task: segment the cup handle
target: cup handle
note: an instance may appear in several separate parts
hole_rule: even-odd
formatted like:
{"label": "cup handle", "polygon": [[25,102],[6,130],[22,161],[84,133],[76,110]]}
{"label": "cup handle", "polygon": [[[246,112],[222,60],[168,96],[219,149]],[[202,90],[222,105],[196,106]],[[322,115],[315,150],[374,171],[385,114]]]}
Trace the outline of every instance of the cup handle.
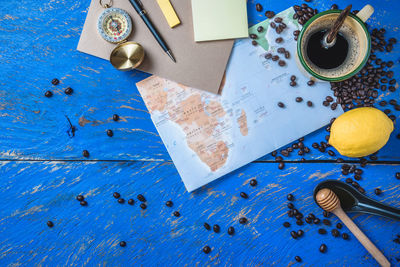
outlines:
{"label": "cup handle", "polygon": [[364,22],[369,19],[369,18],[374,12],[374,8],[370,5],[368,4],[366,5],[355,15],[359,18]]}

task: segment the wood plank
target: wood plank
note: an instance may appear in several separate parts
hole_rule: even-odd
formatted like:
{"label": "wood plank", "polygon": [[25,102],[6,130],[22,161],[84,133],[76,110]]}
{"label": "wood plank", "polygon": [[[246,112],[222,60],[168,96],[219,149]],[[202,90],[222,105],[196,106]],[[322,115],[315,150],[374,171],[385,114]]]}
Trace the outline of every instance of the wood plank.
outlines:
{"label": "wood plank", "polygon": [[[90,0],[74,2],[64,0],[55,2],[47,1],[10,0],[2,4],[3,14],[0,18],[0,44],[2,65],[0,87],[0,124],[3,130],[0,145],[0,159],[82,159],[82,149],[90,150],[91,159],[166,160],[170,158],[150,119],[148,112],[134,84],[149,75],[136,71],[126,73],[116,71],[108,62],[77,52],[76,47]],[[388,36],[400,37],[397,22],[399,1],[377,1],[374,5],[377,12],[368,24],[379,27],[385,25]],[[393,136],[399,133],[396,129],[387,145],[379,154],[379,160],[400,160],[400,141]],[[278,11],[296,3],[292,1],[281,1],[263,0],[264,11],[268,9]],[[251,0],[248,5],[250,23],[255,23],[265,19],[264,12],[255,12],[255,1]],[[316,141],[323,141],[325,134],[323,129],[305,138],[307,147]],[[69,138],[67,134],[68,124],[66,114],[78,129],[74,138]],[[312,152],[305,159],[325,160],[334,158],[319,152]],[[317,1],[311,4],[321,10],[329,8],[331,1]],[[381,55],[384,60],[400,58],[399,50],[396,45],[392,55]],[[73,96],[66,96],[62,90],[70,85],[74,90]],[[389,95],[386,91],[379,99],[399,98],[398,93]],[[123,118],[117,124],[110,119],[115,112]],[[43,96],[45,90],[52,90],[55,94],[49,100]],[[50,82],[53,77],[60,78],[61,84],[55,87]],[[114,129],[114,138],[106,137],[105,129]],[[359,0],[352,2],[355,9],[362,8],[363,2]],[[399,65],[396,59],[394,71],[399,73]],[[345,6],[345,1],[336,1],[341,7]],[[289,160],[298,160],[299,156],[292,156]],[[261,160],[272,160],[269,155]]]}
{"label": "wood plank", "polygon": [[[297,226],[286,216],[287,206],[286,194],[291,193],[295,196],[294,205],[305,215],[311,212],[322,219],[322,212],[312,200],[312,189],[317,183],[326,179],[344,179],[337,164],[288,164],[283,171],[278,170],[275,163],[253,163],[191,194],[187,193],[173,165],[169,163],[140,162],[4,162],[0,166],[0,191],[1,195],[0,224],[0,265],[107,265],[131,265],[138,264],[146,266],[163,265],[272,265],[284,266],[294,264],[294,256],[299,255],[306,266],[340,265],[353,266],[363,265],[371,266],[377,264],[351,234],[348,241],[330,235],[332,227],[311,225]],[[399,245],[392,241],[400,231],[400,224],[396,221],[380,217],[357,214],[349,215],[393,264],[397,264],[400,257]],[[399,181],[393,176],[399,165],[371,165],[364,169],[363,179],[360,183],[371,197],[400,208],[398,198],[400,191]],[[118,204],[112,195],[117,190],[126,200],[141,193],[147,198],[148,209],[142,211],[137,200],[134,205]],[[221,233],[217,234],[204,229],[203,222],[221,225]],[[304,236],[295,241],[290,236],[290,230],[304,229]],[[79,194],[84,194],[89,204],[82,208],[74,197]],[[322,242],[329,246],[326,254],[317,251]],[[240,226],[237,219],[242,216],[248,217],[249,223]],[[226,232],[228,226],[235,226],[236,234],[230,237]],[[207,256],[200,249],[207,244],[213,249]],[[324,236],[317,234],[318,227],[328,229],[328,234]],[[382,196],[375,196],[372,191],[379,186],[383,191]],[[250,196],[248,200],[238,197],[242,190]],[[256,187],[249,186],[249,181],[254,178],[259,182]],[[168,200],[175,202],[173,208],[167,208],[164,203]],[[290,221],[292,225],[288,230],[281,225],[285,221]],[[123,239],[128,245],[123,249],[117,244]],[[54,222],[53,229],[46,226],[48,219]],[[177,210],[182,214],[178,219],[171,214]],[[332,224],[336,226],[337,218],[330,217]],[[340,232],[350,232],[344,227]]]}

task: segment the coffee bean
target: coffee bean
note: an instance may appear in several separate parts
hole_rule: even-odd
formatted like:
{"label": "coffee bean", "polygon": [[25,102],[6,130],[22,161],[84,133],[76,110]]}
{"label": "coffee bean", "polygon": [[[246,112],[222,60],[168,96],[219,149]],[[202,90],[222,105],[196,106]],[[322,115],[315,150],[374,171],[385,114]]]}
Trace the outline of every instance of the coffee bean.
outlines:
{"label": "coffee bean", "polygon": [[298,262],[301,262],[302,260],[300,256],[295,256],[295,260]]}
{"label": "coffee bean", "polygon": [[312,222],[312,218],[308,217],[306,217],[305,220],[308,224],[311,224]]}
{"label": "coffee bean", "polygon": [[308,107],[312,107],[313,105],[314,104],[310,101],[307,101],[307,105]]}
{"label": "coffee bean", "polygon": [[293,214],[296,215],[299,213],[297,209],[293,209]]}
{"label": "coffee bean", "polygon": [[349,239],[349,235],[346,233],[342,233],[342,237],[344,240],[348,240]]}
{"label": "coffee bean", "polygon": [[256,39],[259,37],[255,34],[251,34],[248,36],[252,39]]}
{"label": "coffee bean", "polygon": [[133,199],[129,199],[128,202],[129,205],[133,205],[134,204],[134,200]]}
{"label": "coffee bean", "polygon": [[270,19],[271,18],[275,16],[275,12],[271,11],[266,11],[265,14],[266,17]]}
{"label": "coffee bean", "polygon": [[215,233],[219,233],[220,231],[220,226],[216,224],[214,225],[213,226],[213,230]]}
{"label": "coffee bean", "polygon": [[275,29],[276,28],[276,24],[273,22],[271,22],[270,25],[271,28]]}
{"label": "coffee bean", "polygon": [[294,207],[293,203],[288,203],[287,206],[289,209],[293,209]]}
{"label": "coffee bean", "polygon": [[336,4],[334,4],[329,8],[333,10],[338,9],[338,5]]}
{"label": "coffee bean", "polygon": [[328,150],[327,152],[330,156],[334,157],[335,155],[335,154],[332,150]]}
{"label": "coffee bean", "polygon": [[321,253],[325,253],[327,249],[327,246],[324,244],[322,244],[319,249],[319,250]]}
{"label": "coffee bean", "polygon": [[297,239],[297,237],[298,237],[296,232],[295,231],[291,231],[290,233],[293,239]]}
{"label": "coffee bean", "polygon": [[277,156],[275,159],[275,161],[279,162],[283,160],[284,159],[280,156]]}
{"label": "coffee bean", "polygon": [[64,90],[65,94],[70,95],[73,93],[73,89],[70,87],[68,87]]}
{"label": "coffee bean", "polygon": [[178,211],[174,211],[173,215],[176,217],[180,217],[180,212]]}
{"label": "coffee bean", "polygon": [[397,172],[395,175],[396,179],[400,179],[400,172]]}
{"label": "coffee bean", "polygon": [[284,108],[285,107],[284,103],[280,102],[279,101],[277,105],[279,106],[277,107]]}
{"label": "coffee bean", "polygon": [[294,215],[293,210],[292,209],[287,212],[288,217],[293,217]]}
{"label": "coffee bean", "polygon": [[285,222],[284,221],[283,226],[286,228],[290,227],[290,223],[289,222]]}
{"label": "coffee bean", "polygon": [[387,63],[387,67],[391,68],[394,64],[394,62],[392,61],[388,61]]}
{"label": "coffee bean", "polygon": [[321,228],[319,228],[318,231],[319,234],[326,234],[327,232],[325,229]]}
{"label": "coffee bean", "polygon": [[301,237],[304,233],[304,231],[302,230],[298,230],[297,233],[298,237]]}
{"label": "coffee bean", "polygon": [[286,59],[289,59],[290,57],[290,52],[289,51],[285,51],[285,53],[284,54]]}
{"label": "coffee bean", "polygon": [[271,53],[268,53],[265,55],[265,59],[271,59],[272,58],[272,54]]}
{"label": "coffee bean", "polygon": [[113,197],[117,199],[120,198],[120,194],[118,192],[114,192],[113,195]]}
{"label": "coffee bean", "polygon": [[338,237],[340,235],[339,231],[336,229],[332,229],[331,234],[333,235],[331,236]]}
{"label": "coffee bean", "polygon": [[256,10],[259,12],[261,12],[263,8],[261,4],[257,3],[256,6]]}
{"label": "coffee bean", "polygon": [[298,86],[297,85],[296,81],[291,81],[290,84],[291,88],[292,87]]}
{"label": "coffee bean", "polygon": [[393,79],[389,81],[389,84],[392,85],[396,83],[396,81],[397,80]]}
{"label": "coffee bean", "polygon": [[278,43],[282,43],[283,42],[283,38],[281,37],[277,37],[279,38],[276,38],[275,42]]}
{"label": "coffee bean", "polygon": [[295,101],[299,103],[303,101],[302,97],[296,97]]}
{"label": "coffee bean", "polygon": [[274,20],[274,22],[279,23],[280,23],[284,20],[280,17],[275,17]]}
{"label": "coffee bean", "polygon": [[277,49],[277,52],[280,53],[284,53],[285,52],[285,48],[281,47]]}
{"label": "coffee bean", "polygon": [[47,223],[46,223],[49,228],[52,228],[54,225],[55,224],[51,221],[47,221]]}
{"label": "coffee bean", "polygon": [[287,200],[292,201],[294,200],[294,196],[292,194],[288,194],[287,196]]}
{"label": "coffee bean", "polygon": [[52,79],[51,83],[54,85],[58,85],[60,81],[56,78],[55,78],[53,79]]}
{"label": "coffee bean", "polygon": [[239,223],[242,224],[246,224],[248,220],[246,219],[248,218],[242,217],[240,218],[239,219]]}
{"label": "coffee bean", "polygon": [[114,113],[113,118],[114,121],[118,121],[119,119],[119,115],[115,114]]}
{"label": "coffee bean", "polygon": [[279,60],[279,56],[278,55],[274,55],[273,57],[272,55],[272,60],[274,61],[278,61]]}
{"label": "coffee bean", "polygon": [[323,212],[323,216],[327,218],[330,217],[330,212],[324,211]]}
{"label": "coffee bean", "polygon": [[145,197],[141,194],[138,194],[137,197],[138,200],[142,202],[145,202],[146,201]]}
{"label": "coffee bean", "polygon": [[118,201],[118,203],[122,204],[126,201],[122,198],[119,198]]}
{"label": "coffee bean", "polygon": [[361,176],[357,174],[355,174],[354,177],[354,179],[358,181],[361,180]]}
{"label": "coffee bean", "polygon": [[380,188],[376,188],[374,192],[375,192],[376,195],[381,195],[382,191]]}
{"label": "coffee bean", "polygon": [[261,33],[262,31],[263,33],[264,28],[262,26],[258,26],[260,27],[257,27],[257,32]]}
{"label": "coffee bean", "polygon": [[297,219],[296,224],[299,226],[303,225],[303,221],[302,220],[298,220]]}
{"label": "coffee bean", "polygon": [[240,196],[245,199],[248,199],[248,195],[244,192],[240,192]]}
{"label": "coffee bean", "polygon": [[147,208],[147,205],[145,203],[141,203],[140,206],[141,210],[142,208],[143,210]]}
{"label": "coffee bean", "polygon": [[320,223],[320,219],[317,218],[313,220],[314,225],[315,224],[319,224]]}
{"label": "coffee bean", "polygon": [[307,83],[308,86],[312,86],[316,83],[312,80],[309,80]]}
{"label": "coffee bean", "polygon": [[209,224],[205,222],[204,224],[203,224],[206,230],[211,230],[211,228]]}
{"label": "coffee bean", "polygon": [[208,246],[204,246],[202,250],[205,254],[209,254],[211,252],[211,248]]}
{"label": "coffee bean", "polygon": [[113,131],[109,129],[106,131],[107,135],[107,136],[112,137],[113,135]]}
{"label": "coffee bean", "polygon": [[294,217],[299,220],[303,218],[303,215],[299,213],[300,214],[298,214]]}
{"label": "coffee bean", "polygon": [[81,201],[85,200],[84,199],[84,196],[82,195],[77,195],[76,198],[76,200]]}
{"label": "coffee bean", "polygon": [[82,155],[87,158],[90,156],[89,152],[87,150],[83,150]]}
{"label": "coffee bean", "polygon": [[49,98],[53,96],[53,93],[50,91],[46,91],[44,95],[46,95],[44,96]]}
{"label": "coffee bean", "polygon": [[84,201],[80,201],[80,205],[82,206],[86,206],[87,205],[87,201],[83,200]]}
{"label": "coffee bean", "polygon": [[229,235],[233,235],[235,232],[235,231],[234,227],[230,226],[227,231],[227,232]]}
{"label": "coffee bean", "polygon": [[286,65],[286,62],[283,60],[279,60],[278,65],[282,67]]}
{"label": "coffee bean", "polygon": [[125,247],[126,246],[126,242],[124,241],[122,241],[118,244],[122,247]]}
{"label": "coffee bean", "polygon": [[252,39],[252,44],[253,46],[257,46],[258,45],[257,41],[253,40]]}
{"label": "coffee bean", "polygon": [[397,43],[397,39],[395,38],[391,38],[388,40],[390,44],[396,44]]}
{"label": "coffee bean", "polygon": [[397,101],[395,99],[391,99],[389,102],[389,104],[393,105],[397,105]]}
{"label": "coffee bean", "polygon": [[252,185],[253,187],[257,185],[257,180],[255,179],[251,179],[249,183],[251,187]]}

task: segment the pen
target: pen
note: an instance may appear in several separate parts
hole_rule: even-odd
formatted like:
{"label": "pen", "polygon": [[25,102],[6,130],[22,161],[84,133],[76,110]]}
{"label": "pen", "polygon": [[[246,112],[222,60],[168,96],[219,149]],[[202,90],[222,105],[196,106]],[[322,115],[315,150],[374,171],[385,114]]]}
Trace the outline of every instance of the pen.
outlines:
{"label": "pen", "polygon": [[147,13],[142,4],[140,0],[129,0],[130,2],[133,6],[135,10],[140,16],[154,37],[162,48],[173,61],[176,62],[175,58],[173,56],[171,51],[168,47],[166,43],[161,36],[150,20],[147,15]]}

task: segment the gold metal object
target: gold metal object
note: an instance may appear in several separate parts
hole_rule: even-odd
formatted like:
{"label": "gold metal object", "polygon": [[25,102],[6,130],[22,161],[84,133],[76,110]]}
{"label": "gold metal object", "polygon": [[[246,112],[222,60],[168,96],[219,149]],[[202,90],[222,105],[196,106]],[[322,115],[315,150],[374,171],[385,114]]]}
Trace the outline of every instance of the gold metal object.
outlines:
{"label": "gold metal object", "polygon": [[143,62],[145,54],[143,47],[139,43],[133,42],[124,42],[126,43],[119,44],[112,52],[110,56],[110,61],[113,66],[118,70],[127,71],[136,68]]}
{"label": "gold metal object", "polygon": [[113,0],[108,0],[110,1],[106,4],[101,3],[103,2],[103,0],[99,0],[100,5],[104,8],[108,8],[112,6],[113,2]]}

